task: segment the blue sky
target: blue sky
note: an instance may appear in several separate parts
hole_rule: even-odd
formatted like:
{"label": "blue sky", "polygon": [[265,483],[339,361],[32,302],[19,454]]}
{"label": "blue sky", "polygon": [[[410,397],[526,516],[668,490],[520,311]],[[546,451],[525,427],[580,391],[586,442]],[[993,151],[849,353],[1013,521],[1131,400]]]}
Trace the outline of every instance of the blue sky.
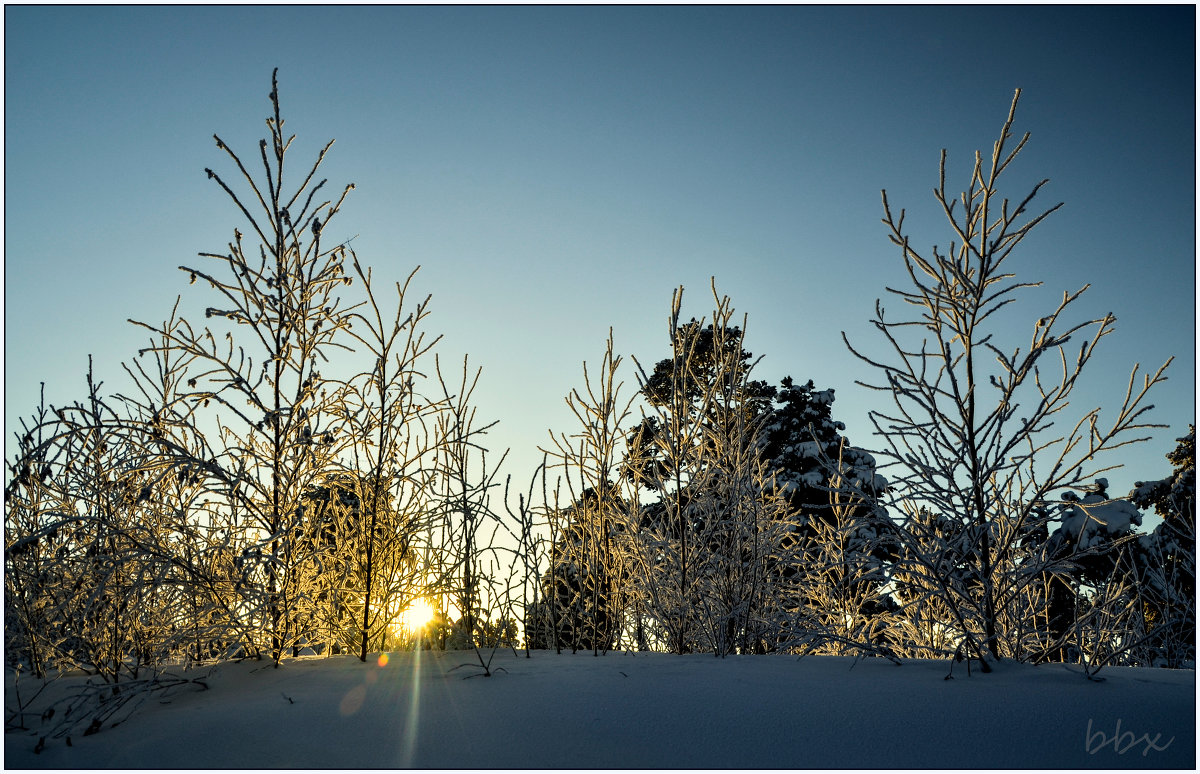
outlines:
{"label": "blue sky", "polygon": [[1195,417],[1195,7],[1167,7],[252,7],[5,7],[5,449],[19,416],[29,415],[43,380],[51,403],[82,398],[88,352],[113,392],[125,386],[120,366],[145,340],[125,319],[162,320],[179,293],[195,318],[210,298],[175,268],[202,251],[221,251],[239,222],[231,204],[202,170],[225,167],[211,134],[249,155],[265,132],[271,69],[279,66],[282,105],[297,167],[336,137],[323,171],[332,187],[357,186],[334,225],[382,279],[400,279],[421,263],[415,290],[434,295],[429,330],[445,334],[442,357],[482,365],[479,416],[501,420],[492,434],[493,452],[512,447],[508,473],[526,483],[550,430],[572,430],[563,397],[581,381],[581,362],[598,363],[610,325],[619,351],[651,364],[667,352],[666,319],[673,287],[685,285],[685,315],[707,314],[709,276],[748,318],[748,348],[764,356],[758,376],[776,381],[786,374],[838,391],[834,412],[856,445],[874,446],[865,414],[877,398],[854,384],[872,373],[846,353],[838,331],[878,353],[880,342],[867,325],[877,297],[906,278],[881,222],[880,188],[905,209],[915,245],[947,244],[932,195],[940,148],[950,151],[950,184],[965,186],[974,150],[991,148],[1016,86],[1024,90],[1015,128],[1033,137],[1009,175],[1007,194],[1018,199],[1043,177],[1042,205],[1067,202],[1011,259],[1019,280],[1043,281],[1005,342],[1026,344],[1031,322],[1050,310],[1060,292],[1092,283],[1076,315],[1117,314],[1117,332],[1104,341],[1072,408],[1116,407],[1134,362],[1152,368],[1176,356],[1152,417],[1171,426],[1122,458],[1131,468],[1110,476],[1116,492],[1169,471],[1163,456]]}

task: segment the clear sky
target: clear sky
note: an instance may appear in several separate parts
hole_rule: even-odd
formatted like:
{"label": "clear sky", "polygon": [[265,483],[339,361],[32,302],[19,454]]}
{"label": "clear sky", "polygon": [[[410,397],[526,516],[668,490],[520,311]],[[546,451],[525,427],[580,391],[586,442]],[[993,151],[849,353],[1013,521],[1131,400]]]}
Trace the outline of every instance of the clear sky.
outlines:
{"label": "clear sky", "polygon": [[581,381],[581,362],[598,363],[611,325],[618,350],[651,364],[667,354],[666,319],[673,287],[685,285],[685,316],[709,312],[709,276],[748,318],[748,348],[764,357],[757,376],[775,381],[786,374],[837,389],[834,413],[856,445],[874,446],[865,414],[878,398],[853,383],[873,375],[845,351],[838,331],[878,353],[880,342],[866,324],[885,286],[905,283],[903,265],[881,222],[880,188],[908,211],[914,245],[947,244],[932,195],[940,148],[949,149],[953,190],[965,185],[974,149],[991,149],[1016,87],[1024,89],[1015,129],[1033,137],[1009,176],[1007,194],[1018,199],[1040,178],[1051,179],[1038,201],[1067,204],[1032,235],[1011,263],[1020,280],[1046,282],[1007,343],[1027,345],[1032,321],[1053,308],[1055,296],[1091,282],[1076,315],[1117,314],[1117,332],[1103,342],[1072,407],[1116,406],[1134,362],[1152,368],[1176,356],[1152,417],[1171,426],[1122,458],[1131,468],[1110,476],[1115,494],[1170,470],[1163,456],[1195,417],[1195,7],[1164,7],[188,7],[5,7],[5,449],[19,417],[31,413],[42,380],[51,403],[82,398],[88,352],[112,391],[126,385],[119,365],[146,341],[125,319],[162,320],[179,293],[195,319],[211,297],[175,268],[201,251],[222,252],[240,220],[204,167],[230,171],[211,134],[248,156],[265,133],[271,70],[280,67],[280,93],[297,167],[336,137],[323,172],[332,187],[358,185],[334,224],[381,279],[401,279],[420,263],[416,291],[434,294],[429,330],[446,334],[441,353],[452,362],[466,353],[485,370],[477,394],[481,417],[498,419],[492,451],[512,447],[508,472],[526,484],[550,430],[573,430],[562,398]]}

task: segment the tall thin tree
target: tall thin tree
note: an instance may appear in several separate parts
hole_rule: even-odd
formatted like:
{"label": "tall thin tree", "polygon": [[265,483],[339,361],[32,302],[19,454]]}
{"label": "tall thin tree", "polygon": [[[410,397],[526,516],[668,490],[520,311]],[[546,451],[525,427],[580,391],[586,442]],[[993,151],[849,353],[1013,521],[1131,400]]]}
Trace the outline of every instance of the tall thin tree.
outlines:
{"label": "tall thin tree", "polygon": [[[977,152],[967,188],[957,198],[946,190],[946,150],[942,151],[935,197],[950,229],[950,249],[919,253],[904,230],[904,210],[895,213],[883,191],[884,220],[891,242],[898,247],[912,288],[887,290],[915,311],[913,318],[890,320],[878,300],[872,325],[886,341],[891,358],[867,356],[843,337],[850,351],[881,374],[880,383],[863,385],[891,396],[892,409],[871,411],[871,419],[886,448],[877,453],[893,465],[892,490],[898,511],[913,514],[928,511],[959,522],[963,549],[973,569],[968,582],[948,583],[935,577],[923,588],[936,590],[958,619],[965,645],[978,656],[1003,657],[1000,623],[1004,607],[1015,601],[1036,575],[1013,561],[1024,536],[1037,526],[1040,510],[1058,489],[1083,487],[1105,469],[1101,455],[1144,438],[1131,437],[1152,425],[1144,421],[1147,391],[1162,380],[1166,364],[1138,383],[1136,365],[1111,425],[1102,425],[1098,408],[1085,411],[1063,435],[1048,432],[1060,418],[1100,340],[1114,330],[1114,315],[1073,323],[1064,322],[1068,309],[1089,287],[1064,293],[1060,304],[1035,320],[1028,347],[1000,348],[995,314],[1017,299],[1018,293],[1041,283],[1015,281],[1008,265],[1014,251],[1061,203],[1034,215],[1028,209],[1047,181],[1043,180],[1014,205],[1000,193],[1000,179],[1028,142],[1028,132],[1012,146],[1012,126],[1021,92],[1018,88],[989,160]],[[909,539],[915,570],[922,575],[938,565],[938,557]],[[1067,343],[1081,339],[1079,349],[1070,354]],[[1048,361],[1056,367],[1057,378],[1047,373]]]}

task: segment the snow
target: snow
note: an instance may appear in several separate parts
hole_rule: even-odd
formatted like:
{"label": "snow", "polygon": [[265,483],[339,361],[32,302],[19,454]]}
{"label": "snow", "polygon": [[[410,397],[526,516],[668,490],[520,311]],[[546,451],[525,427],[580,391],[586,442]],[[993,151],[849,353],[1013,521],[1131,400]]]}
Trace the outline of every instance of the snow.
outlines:
{"label": "snow", "polygon": [[[352,657],[300,658],[273,670],[267,662],[224,663],[215,669],[205,691],[190,685],[169,695],[149,697],[130,718],[87,737],[48,738],[41,754],[32,751],[46,727],[33,715],[29,731],[6,733],[5,768],[631,768],[1195,768],[1195,671],[1109,667],[1095,683],[1065,665],[997,664],[991,674],[968,673],[961,663],[947,681],[948,661],[909,661],[898,667],[883,659],[824,657],[675,655],[615,652],[600,656],[534,651],[531,658],[497,651],[489,678],[482,675],[474,652],[400,652],[362,663]],[[71,676],[51,685],[60,695],[86,678]],[[6,684],[6,707],[13,699],[11,671]]]}
{"label": "snow", "polygon": [[1099,492],[1090,492],[1081,499],[1073,496],[1063,498],[1073,504],[1064,510],[1060,531],[1074,540],[1079,549],[1085,550],[1095,545],[1102,545],[1108,537],[1126,533],[1135,525],[1142,525],[1142,514],[1130,501],[1121,499],[1109,499],[1104,492],[1107,486],[1107,480],[1102,478],[1095,481]]}
{"label": "snow", "polygon": [[817,391],[817,390],[812,391],[810,399],[813,404],[820,405],[831,405],[834,401],[834,389],[829,389]]}

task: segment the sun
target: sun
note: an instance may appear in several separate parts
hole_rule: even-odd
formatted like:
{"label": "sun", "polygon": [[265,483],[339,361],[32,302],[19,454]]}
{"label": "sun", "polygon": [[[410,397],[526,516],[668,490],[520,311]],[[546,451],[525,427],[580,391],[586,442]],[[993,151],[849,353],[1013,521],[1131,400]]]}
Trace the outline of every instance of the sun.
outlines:
{"label": "sun", "polygon": [[410,634],[416,634],[426,627],[433,619],[436,611],[425,598],[418,598],[408,605],[400,615],[399,622],[402,628]]}

